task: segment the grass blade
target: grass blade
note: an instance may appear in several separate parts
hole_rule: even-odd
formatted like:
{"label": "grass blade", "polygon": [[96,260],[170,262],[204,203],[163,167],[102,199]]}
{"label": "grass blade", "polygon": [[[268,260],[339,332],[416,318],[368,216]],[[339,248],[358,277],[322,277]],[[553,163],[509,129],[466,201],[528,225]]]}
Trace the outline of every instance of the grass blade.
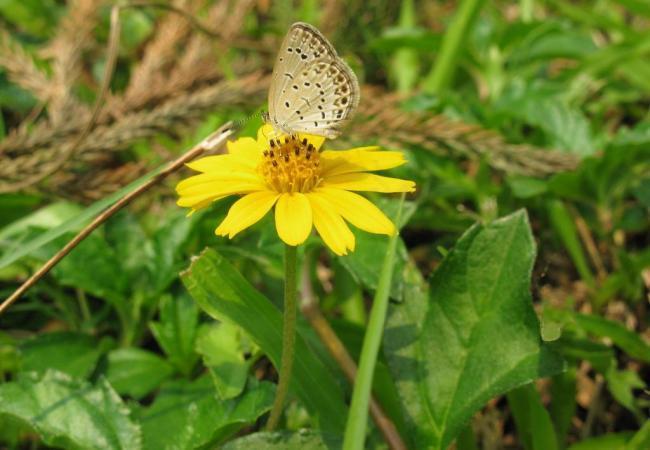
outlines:
{"label": "grass blade", "polygon": [[[363,449],[367,423],[368,411],[373,376],[384,327],[389,300],[390,289],[398,237],[397,231],[390,239],[383,265],[370,316],[368,327],[364,339],[358,372],[355,380],[352,401],[348,414],[343,445],[343,450],[358,450]],[[403,196],[395,223],[399,225],[403,202]]]}

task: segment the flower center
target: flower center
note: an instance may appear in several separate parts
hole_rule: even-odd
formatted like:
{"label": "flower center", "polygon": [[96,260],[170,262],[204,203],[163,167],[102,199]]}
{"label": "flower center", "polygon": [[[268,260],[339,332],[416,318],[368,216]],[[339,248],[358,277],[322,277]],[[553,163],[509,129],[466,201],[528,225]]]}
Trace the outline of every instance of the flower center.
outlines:
{"label": "flower center", "polygon": [[314,146],[305,139],[301,141],[295,136],[287,136],[283,141],[276,139],[269,141],[269,149],[264,151],[264,156],[259,169],[269,187],[277,192],[308,192],[317,187],[321,180],[319,153]]}

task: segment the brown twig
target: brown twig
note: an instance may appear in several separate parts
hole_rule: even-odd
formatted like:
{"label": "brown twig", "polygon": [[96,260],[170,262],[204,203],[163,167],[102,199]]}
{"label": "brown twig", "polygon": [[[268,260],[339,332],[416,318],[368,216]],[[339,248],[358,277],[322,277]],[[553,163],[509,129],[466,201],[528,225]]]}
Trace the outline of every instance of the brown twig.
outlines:
{"label": "brown twig", "polygon": [[589,227],[583,218],[575,208],[571,208],[570,212],[575,222],[578,233],[597,272],[597,278],[602,282],[607,276],[607,272],[591,231]]}
{"label": "brown twig", "polygon": [[199,156],[206,151],[213,151],[222,145],[233,132],[231,124],[227,123],[173,162],[169,163],[164,169],[150,180],[124,196],[103,212],[98,215],[93,221],[83,228],[80,232],[28,279],[0,305],[0,315],[5,311],[32,286],[36,283],[93,231],[113,215],[124,207],[134,199],[179,169],[187,162]]}
{"label": "brown twig", "polygon": [[581,440],[587,439],[591,435],[594,424],[601,410],[602,404],[602,395],[605,383],[604,379],[601,374],[596,374],[596,381],[593,394],[591,400],[591,402],[588,409],[586,418],[580,434]]}
{"label": "brown twig", "polygon": [[[348,380],[353,384],[357,373],[357,366],[343,344],[335,333],[322,313],[312,288],[308,264],[304,263],[301,278],[301,288],[302,298],[300,306],[301,311],[317,334],[321,341],[340,367]],[[406,450],[406,446],[395,426],[376,399],[371,395],[369,409],[372,417],[387,443],[392,450]]]}

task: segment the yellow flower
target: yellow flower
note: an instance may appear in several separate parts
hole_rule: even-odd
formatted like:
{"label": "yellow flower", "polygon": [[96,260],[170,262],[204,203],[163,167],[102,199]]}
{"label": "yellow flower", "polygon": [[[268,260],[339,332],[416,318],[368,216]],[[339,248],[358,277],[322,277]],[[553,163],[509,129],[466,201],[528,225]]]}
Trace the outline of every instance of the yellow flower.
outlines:
{"label": "yellow flower", "polygon": [[339,256],[355,248],[355,239],[346,222],[368,232],[391,235],[395,232],[395,226],[373,203],[351,191],[396,192],[412,192],[416,188],[414,182],[372,174],[367,172],[393,168],[405,163],[402,153],[394,151],[379,151],[378,147],[365,147],[342,151],[320,151],[324,137],[308,135],[269,137],[278,135],[268,124],[258,130],[257,140],[246,136],[228,144],[228,154],[204,157],[187,165],[200,173],[180,182],[176,188],[179,195],[178,205],[191,208],[193,212],[229,195],[243,195],[231,207],[226,217],[216,230],[216,235],[232,237],[262,219],[275,204],[275,222],[278,235],[286,243],[293,246],[303,243],[309,235],[313,224],[325,243]]}

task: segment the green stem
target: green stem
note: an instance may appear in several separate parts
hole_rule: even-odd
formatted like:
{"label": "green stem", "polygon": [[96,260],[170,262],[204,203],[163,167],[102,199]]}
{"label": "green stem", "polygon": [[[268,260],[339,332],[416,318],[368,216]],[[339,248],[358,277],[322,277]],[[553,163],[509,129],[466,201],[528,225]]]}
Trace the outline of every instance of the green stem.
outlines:
{"label": "green stem", "polygon": [[461,0],[458,10],[452,22],[444,35],[439,54],[432,69],[423,82],[422,87],[426,93],[435,94],[439,94],[450,86],[452,79],[463,44],[484,2],[483,0]]}
{"label": "green stem", "polygon": [[297,308],[296,304],[297,290],[297,247],[286,245],[284,266],[285,272],[284,299],[283,332],[282,353],[279,374],[279,380],[274,401],[269,419],[266,426],[267,431],[272,431],[277,427],[284,405],[290,382],[294,358],[294,349],[296,330],[296,322]]}
{"label": "green stem", "polygon": [[[366,333],[364,338],[358,371],[355,379],[352,399],[347,421],[343,445],[343,450],[362,450],[364,446],[368,413],[368,408],[371,392],[375,367],[380,346],[389,302],[394,262],[398,237],[397,232],[390,238],[379,281],[375,295]],[[404,196],[403,195],[395,224],[399,227]]]}

